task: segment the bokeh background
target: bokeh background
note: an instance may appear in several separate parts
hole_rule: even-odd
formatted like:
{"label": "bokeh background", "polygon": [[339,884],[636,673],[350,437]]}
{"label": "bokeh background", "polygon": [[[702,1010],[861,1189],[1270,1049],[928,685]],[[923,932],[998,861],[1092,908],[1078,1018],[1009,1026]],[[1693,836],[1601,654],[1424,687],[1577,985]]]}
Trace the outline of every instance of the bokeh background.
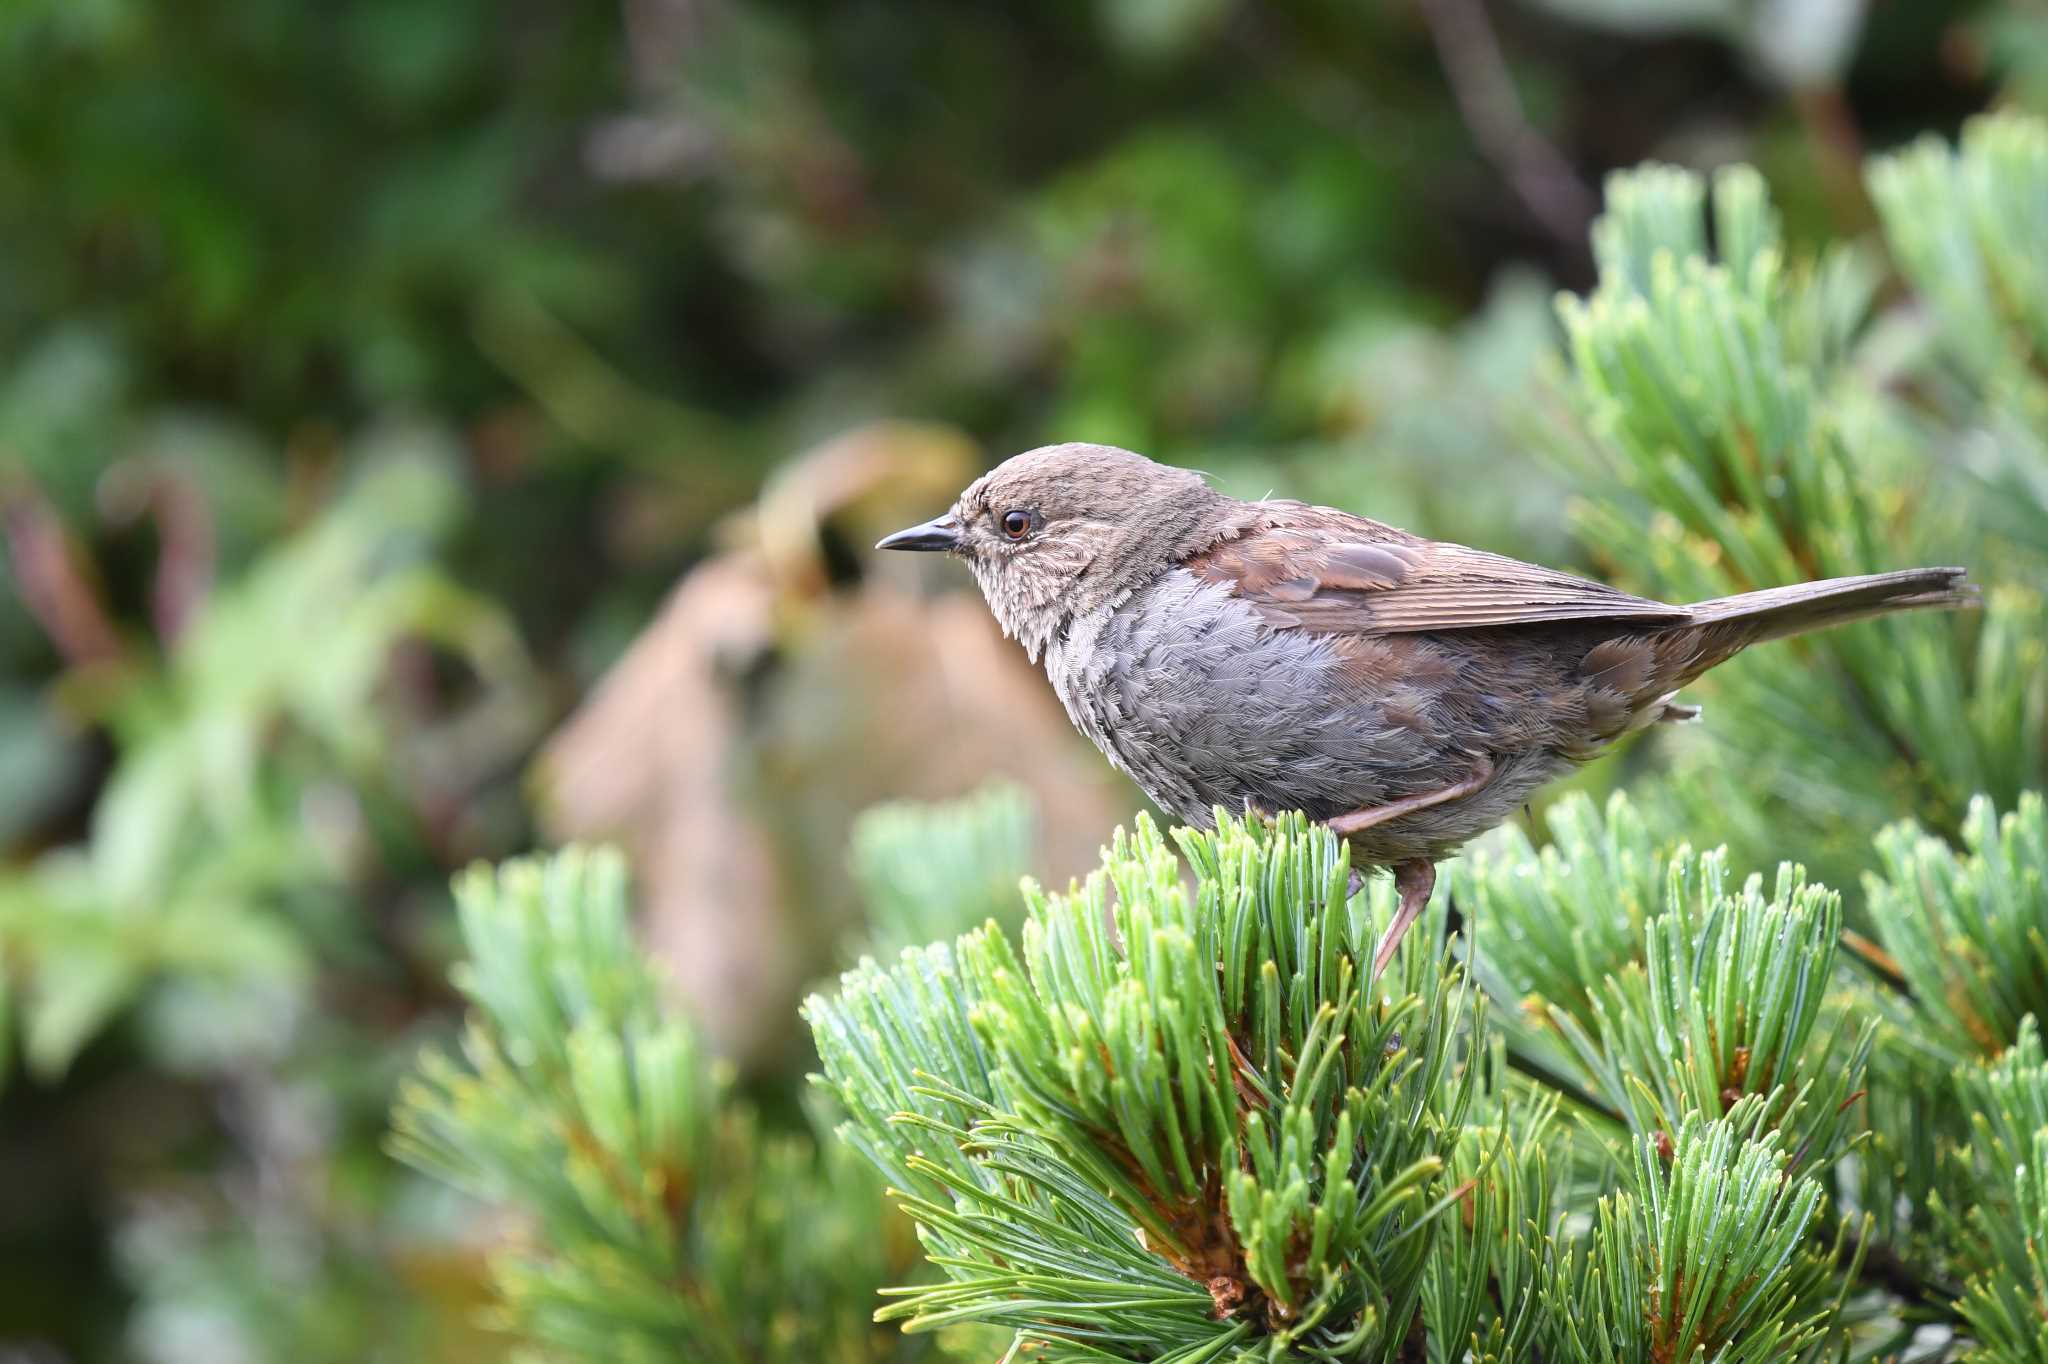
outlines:
{"label": "bokeh background", "polygon": [[[635,860],[649,944],[770,1120],[799,1121],[797,998],[860,934],[846,840],[854,814],[882,798],[957,795],[1001,774],[1038,797],[1041,875],[1077,870],[1139,797],[1085,747],[952,566],[867,550],[1009,452],[1057,439],[1107,440],[1209,471],[1229,490],[1327,500],[1430,533],[1629,581],[1575,538],[1568,507],[1603,492],[1549,451],[1558,439],[1556,290],[1584,290],[1602,175],[1645,159],[1763,169],[1795,248],[1872,231],[1860,159],[1999,103],[2048,106],[2048,11],[2035,4],[1822,0],[1417,0],[1269,5],[1227,0],[1063,0],[1040,4],[274,0],[14,0],[0,9],[0,533],[0,1360],[495,1359],[504,1347],[476,1326],[484,1254],[505,1229],[392,1161],[381,1148],[393,1084],[423,1043],[453,1035],[451,870],[573,837],[620,840]],[[1599,786],[1660,764],[1659,738],[1586,777]]]}

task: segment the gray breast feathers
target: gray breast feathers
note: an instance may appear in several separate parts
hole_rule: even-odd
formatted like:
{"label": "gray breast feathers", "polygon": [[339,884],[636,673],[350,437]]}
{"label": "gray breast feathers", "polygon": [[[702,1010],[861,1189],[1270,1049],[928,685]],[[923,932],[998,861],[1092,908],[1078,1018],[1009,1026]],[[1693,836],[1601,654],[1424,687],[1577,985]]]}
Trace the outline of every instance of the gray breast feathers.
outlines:
{"label": "gray breast feathers", "polygon": [[1076,724],[1159,805],[1181,819],[1207,824],[1212,805],[1273,811],[1300,808],[1320,818],[1411,794],[1418,776],[1443,760],[1446,735],[1431,732],[1428,698],[1383,672],[1361,667],[1342,639],[1272,626],[1259,612],[1216,585],[1176,568],[1112,608],[1075,621],[1046,655],[1047,672]]}

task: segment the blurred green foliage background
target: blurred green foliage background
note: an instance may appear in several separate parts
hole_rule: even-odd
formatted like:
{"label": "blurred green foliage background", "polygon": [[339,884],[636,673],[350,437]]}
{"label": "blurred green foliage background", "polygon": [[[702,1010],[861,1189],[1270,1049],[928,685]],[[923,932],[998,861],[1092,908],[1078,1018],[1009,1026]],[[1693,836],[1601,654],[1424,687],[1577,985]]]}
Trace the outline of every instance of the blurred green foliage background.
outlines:
{"label": "blurred green foliage background", "polygon": [[[795,1119],[792,1002],[853,934],[846,832],[854,809],[887,795],[957,793],[999,769],[1056,798],[1043,860],[1070,870],[1131,804],[972,611],[923,589],[963,584],[864,554],[872,531],[928,514],[980,465],[1048,439],[1107,440],[1210,471],[1234,491],[1325,499],[1433,534],[1630,580],[1573,538],[1566,501],[1602,493],[1541,452],[1558,394],[1552,291],[1591,285],[1587,232],[1604,172],[1649,158],[1763,169],[1795,249],[1872,231],[1860,159],[2001,102],[2048,106],[2048,13],[2035,4],[1548,0],[1255,5],[1228,0],[1070,0],[1032,5],[741,2],[14,0],[0,8],[0,668],[0,1356],[39,1360],[463,1359],[500,1352],[474,1325],[482,1252],[501,1232],[380,1152],[393,1078],[452,1023],[450,871],[572,833],[618,834],[645,860],[711,829],[727,862],[654,873],[651,933],[774,1121]],[[945,767],[892,668],[930,640],[969,669],[943,719],[986,744]],[[622,655],[642,687],[611,687],[537,755]]]}

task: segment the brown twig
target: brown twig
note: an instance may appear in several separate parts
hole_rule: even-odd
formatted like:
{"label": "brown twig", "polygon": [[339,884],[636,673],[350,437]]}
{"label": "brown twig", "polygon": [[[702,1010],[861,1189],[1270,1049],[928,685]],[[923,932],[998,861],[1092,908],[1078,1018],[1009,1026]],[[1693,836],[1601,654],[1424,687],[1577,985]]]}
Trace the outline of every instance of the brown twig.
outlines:
{"label": "brown twig", "polygon": [[1903,969],[1894,958],[1879,945],[1865,936],[1850,929],[1843,929],[1840,936],[1841,944],[1860,962],[1889,987],[1908,998],[1912,997],[1912,990]]}
{"label": "brown twig", "polygon": [[11,479],[0,490],[0,531],[4,531],[9,560],[22,601],[68,664],[76,666],[112,661],[122,654],[121,641],[90,579],[82,555],[46,497],[25,474]]}
{"label": "brown twig", "polygon": [[1528,122],[1513,86],[1511,74],[1481,0],[1417,0],[1428,25],[1455,102],[1480,151],[1503,174],[1528,209],[1554,238],[1575,250],[1584,249],[1586,230],[1597,205],[1564,156]]}
{"label": "brown twig", "polygon": [[1792,105],[1807,136],[1820,177],[1827,189],[1827,203],[1839,229],[1848,235],[1860,232],[1875,224],[1875,214],[1863,183],[1864,142],[1852,111],[1838,82],[1826,82],[1792,90]]}

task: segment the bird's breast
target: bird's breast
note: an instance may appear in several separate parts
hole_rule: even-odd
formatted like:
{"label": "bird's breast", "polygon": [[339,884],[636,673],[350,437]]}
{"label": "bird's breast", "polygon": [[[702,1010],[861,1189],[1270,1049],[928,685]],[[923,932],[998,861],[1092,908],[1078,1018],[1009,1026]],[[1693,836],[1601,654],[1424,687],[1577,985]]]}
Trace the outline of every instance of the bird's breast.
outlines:
{"label": "bird's breast", "polygon": [[1175,569],[1114,606],[1074,620],[1046,652],[1047,672],[1075,725],[1160,806],[1178,818],[1206,825],[1212,808],[1302,809],[1319,819],[1386,801],[1456,779],[1461,767],[1455,710],[1442,707],[1447,688],[1432,684],[1442,667],[1422,667],[1422,682],[1410,681],[1400,659],[1374,656],[1365,667],[1341,638],[1276,627],[1226,589]]}

